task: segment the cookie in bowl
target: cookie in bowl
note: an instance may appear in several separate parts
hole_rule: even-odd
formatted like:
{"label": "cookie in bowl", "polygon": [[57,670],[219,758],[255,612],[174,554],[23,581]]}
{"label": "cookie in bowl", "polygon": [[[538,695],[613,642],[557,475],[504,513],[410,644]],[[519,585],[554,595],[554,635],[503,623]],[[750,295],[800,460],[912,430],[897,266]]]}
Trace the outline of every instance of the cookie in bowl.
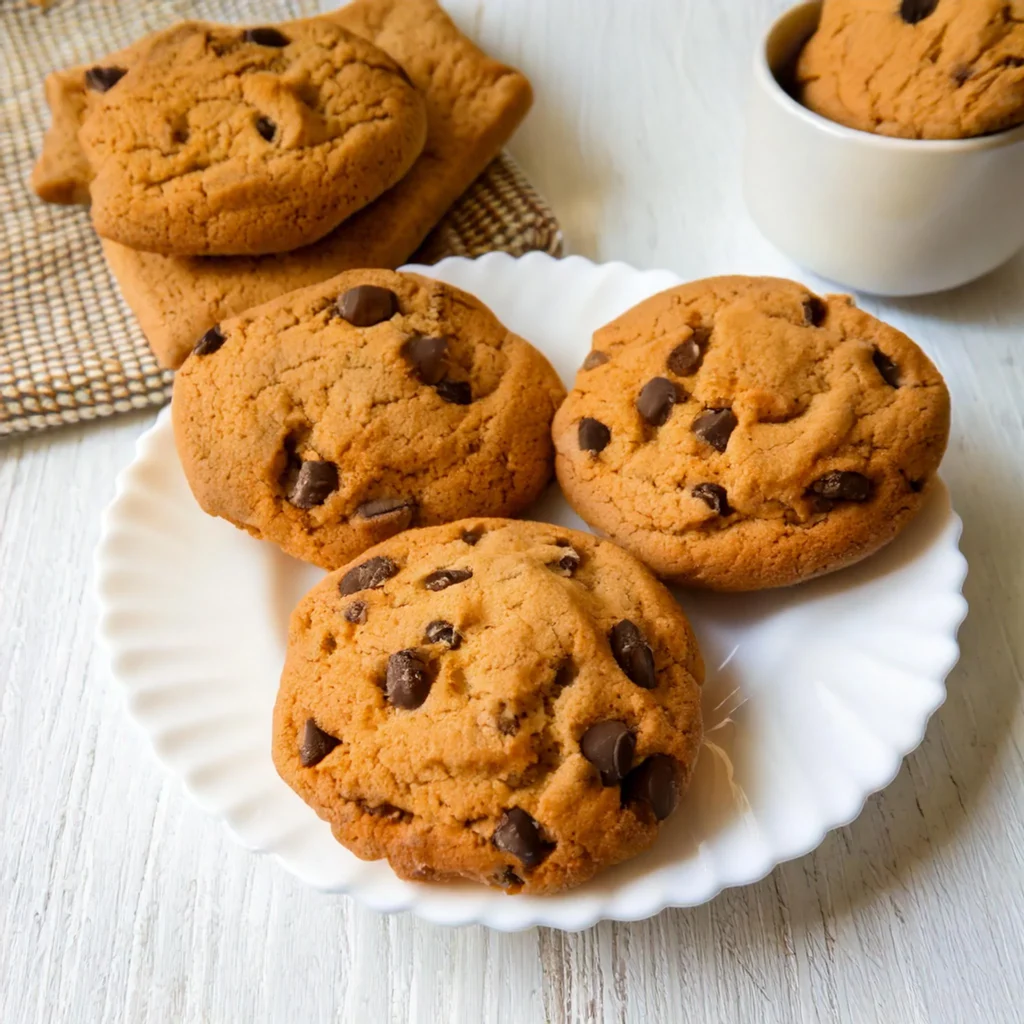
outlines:
{"label": "cookie in bowl", "polygon": [[569,502],[584,519],[635,554],[664,579],[687,585],[738,591],[789,585],[850,565],[889,543],[922,507],[944,451],[949,431],[949,395],[941,376],[922,350],[902,333],[857,308],[847,295],[817,296],[798,283],[779,279],[734,276],[708,279],[673,288],[644,301],[595,333],[593,346],[553,424],[558,479]]}
{"label": "cookie in bowl", "polygon": [[170,255],[253,255],[289,251],[315,242],[401,179],[423,149],[427,130],[426,103],[400,66],[379,48],[326,18],[314,18],[279,26],[235,27],[187,21],[149,37],[134,48],[124,62],[82,69],[84,114],[78,136],[91,176],[92,220],[100,236],[135,249]]}
{"label": "cookie in bowl", "polygon": [[517,515],[538,497],[553,473],[551,419],[566,391],[548,361],[529,343],[506,330],[484,305],[464,291],[414,274],[359,269],[291,293],[208,330],[176,376],[172,408],[176,445],[191,489],[203,509],[276,544],[296,557],[333,570],[369,547],[411,526],[437,524],[474,515]]}
{"label": "cookie in bowl", "polygon": [[491,519],[470,520],[402,533],[323,579],[299,604],[291,617],[287,658],[274,713],[273,757],[282,778],[330,824],[337,839],[363,859],[387,858],[398,876],[419,881],[473,880],[514,893],[554,893],[581,884],[605,867],[635,856],[652,845],[687,785],[701,744],[700,692],[704,670],[695,638],[678,604],[637,560],[608,541],[545,523]]}

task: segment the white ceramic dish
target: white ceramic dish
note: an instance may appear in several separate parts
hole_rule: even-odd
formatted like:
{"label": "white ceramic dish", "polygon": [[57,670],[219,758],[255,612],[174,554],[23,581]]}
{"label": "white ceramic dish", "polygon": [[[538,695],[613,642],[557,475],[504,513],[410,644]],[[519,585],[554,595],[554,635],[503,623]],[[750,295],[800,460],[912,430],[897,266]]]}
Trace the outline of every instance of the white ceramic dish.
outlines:
{"label": "white ceramic dish", "polygon": [[817,25],[821,4],[815,1],[792,8],[774,23],[755,57],[748,109],[743,191],[750,214],[765,236],[798,264],[848,288],[885,295],[911,295],[953,288],[995,269],[1024,245],[1024,204],[1020,201],[1024,170],[1024,127],[974,139],[929,141],[894,138],[849,129],[811,112],[786,93],[779,81]]}
{"label": "white ceramic dish", "polygon": [[[681,594],[702,645],[709,668],[705,694],[708,739],[691,790],[651,851],[558,898],[512,897],[477,886],[433,886],[400,881],[384,862],[362,863],[334,841],[328,827],[277,777],[270,756],[270,725],[289,611],[321,573],[201,512],[192,498],[175,453],[168,409],[138,443],[136,459],[119,477],[116,498],[105,514],[97,559],[101,638],[130,709],[163,762],[204,809],[222,818],[247,848],[273,853],[288,870],[319,889],[346,893],[381,911],[408,909],[431,921],[449,924],[476,922],[508,931],[540,924],[578,930],[603,919],[642,919],[667,906],[700,904],[727,886],[754,882],[782,861],[811,851],[830,829],[854,819],[869,794],[890,782],[905,755],[921,741],[927,720],[944,699],[944,678],[957,659],[956,630],[967,609],[960,591],[967,566],[957,547],[961,526],[940,486],[918,519],[889,549],[859,567],[788,591],[738,596]],[[496,253],[475,261],[452,259],[419,271],[475,292],[509,325],[545,350],[567,382],[589,348],[591,331],[645,296],[679,282],[673,274],[533,254],[518,260]],[[584,528],[554,488],[534,511],[533,516]]]}

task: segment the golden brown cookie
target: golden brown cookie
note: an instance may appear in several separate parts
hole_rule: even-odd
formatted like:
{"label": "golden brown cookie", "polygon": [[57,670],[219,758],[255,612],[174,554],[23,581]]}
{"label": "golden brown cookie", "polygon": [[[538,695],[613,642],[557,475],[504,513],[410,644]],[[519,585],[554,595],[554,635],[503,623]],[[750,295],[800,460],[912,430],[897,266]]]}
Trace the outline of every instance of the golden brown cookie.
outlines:
{"label": "golden brown cookie", "polygon": [[[423,153],[401,181],[322,240],[294,253],[263,257],[187,258],[141,252],[105,240],[104,252],[126,299],[162,366],[178,367],[197,337],[214,324],[295,289],[323,281],[350,267],[399,265],[409,258],[441,217],[494,158],[530,108],[531,85],[521,73],[488,57],[461,32],[435,0],[355,0],[325,17],[380,47],[402,66],[426,100],[429,132]],[[88,200],[88,186],[80,177],[88,171],[76,135],[87,100],[79,68],[56,72],[47,77],[46,93],[53,120],[32,177],[36,192],[50,201],[77,202]],[[130,64],[142,43],[117,55],[117,64]]]}
{"label": "golden brown cookie", "polygon": [[403,533],[322,580],[299,604],[291,619],[288,653],[274,715],[273,759],[283,779],[331,825],[337,839],[363,859],[385,858],[403,878],[428,881],[467,878],[515,892],[551,893],[581,884],[602,869],[649,848],[688,783],[701,741],[700,687],[704,669],[689,623],[672,597],[636,560],[612,544],[556,525],[482,518]]}
{"label": "golden brown cookie", "polygon": [[945,449],[949,427],[949,396],[942,378],[924,353],[907,336],[855,307],[848,295],[819,297],[792,281],[736,276],[699,280],[652,296],[594,334],[593,348],[553,423],[557,476],[569,502],[587,522],[611,536],[667,580],[722,590],[752,590],[791,584],[855,563],[890,542],[921,507]]}
{"label": "golden brown cookie", "polygon": [[536,348],[506,330],[478,299],[453,287],[412,274],[369,270],[346,272],[327,282],[285,296],[207,331],[176,377],[172,407],[177,450],[199,505],[304,560],[333,569],[374,544],[412,525],[433,525],[475,514],[516,515],[539,496],[552,474],[551,419],[565,392],[554,370]]}
{"label": "golden brown cookie", "polygon": [[802,52],[796,70],[797,93],[804,104],[821,115],[849,127],[885,135],[929,139],[964,138],[999,131],[1024,122],[1024,0],[825,0],[819,27]]}
{"label": "golden brown cookie", "polygon": [[422,149],[426,134],[425,103],[399,66],[379,48],[323,17],[280,27],[238,28],[186,21],[152,37],[131,67],[94,66],[82,72],[86,89],[98,94],[86,111],[78,137],[93,175],[91,190],[93,224],[102,236],[140,250],[177,255],[229,255],[285,252],[313,243],[402,178]]}

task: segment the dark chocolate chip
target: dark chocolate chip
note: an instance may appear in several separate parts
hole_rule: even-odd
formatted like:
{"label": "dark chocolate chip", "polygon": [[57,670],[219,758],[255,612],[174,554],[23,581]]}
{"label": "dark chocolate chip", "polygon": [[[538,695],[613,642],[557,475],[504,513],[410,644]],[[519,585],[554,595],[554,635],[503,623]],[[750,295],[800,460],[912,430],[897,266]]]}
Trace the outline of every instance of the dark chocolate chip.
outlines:
{"label": "dark chocolate chip", "polygon": [[259,116],[255,123],[256,129],[263,139],[269,142],[273,140],[276,133],[276,124],[270,119],[264,116]]}
{"label": "dark chocolate chip", "polygon": [[881,376],[885,382],[894,388],[900,387],[900,372],[896,363],[888,356],[879,349],[875,349],[873,356],[873,363]]}
{"label": "dark chocolate chip", "polygon": [[822,325],[827,317],[828,309],[824,301],[816,296],[812,296],[803,302],[803,310],[805,322],[808,325],[818,327]]}
{"label": "dark chocolate chip", "polygon": [[391,655],[388,660],[386,672],[385,693],[388,701],[395,707],[410,710],[420,707],[427,698],[431,685],[431,681],[427,666],[414,650],[406,649]]}
{"label": "dark chocolate chip", "polygon": [[425,638],[428,643],[436,643],[443,644],[451,650],[457,650],[461,645],[463,638],[451,623],[445,620],[440,619],[429,622],[425,630]]}
{"label": "dark chocolate chip", "polygon": [[812,483],[810,489],[813,494],[829,500],[860,502],[868,500],[873,492],[873,486],[870,480],[862,474],[850,471],[831,471]]}
{"label": "dark chocolate chip", "polygon": [[641,417],[652,426],[661,426],[666,422],[674,405],[682,397],[676,385],[665,377],[655,377],[642,388],[636,400],[636,407]]}
{"label": "dark chocolate chip", "polygon": [[216,325],[205,332],[195,345],[192,351],[195,356],[205,356],[214,353],[219,350],[226,340],[220,329],[219,325]]}
{"label": "dark chocolate chip", "polygon": [[903,21],[911,25],[916,24],[930,16],[936,9],[939,0],[901,0],[899,14]]}
{"label": "dark chocolate chip", "polygon": [[356,566],[346,572],[339,585],[342,596],[348,596],[363,590],[380,588],[389,579],[396,575],[399,571],[399,566],[386,556],[376,556]]}
{"label": "dark chocolate chip", "polygon": [[113,87],[126,73],[125,69],[118,67],[106,67],[96,66],[87,70],[84,77],[86,86],[91,90],[104,93]]}
{"label": "dark chocolate chip", "polygon": [[679,798],[679,787],[676,764],[672,757],[662,754],[656,754],[649,757],[626,777],[623,786],[623,797],[626,802],[641,801],[650,805],[656,819],[660,821],[666,819],[677,806]]}
{"label": "dark chocolate chip", "polygon": [[345,609],[343,614],[346,621],[356,624],[364,624],[367,620],[368,606],[365,601],[357,600],[349,604]]}
{"label": "dark chocolate chip", "polygon": [[589,727],[580,739],[580,748],[583,756],[600,771],[603,785],[608,786],[617,784],[623,780],[629,771],[635,749],[635,737],[626,724],[620,721],[605,721]]}
{"label": "dark chocolate chip", "polygon": [[431,591],[436,592],[444,590],[451,586],[464,582],[474,576],[471,569],[440,569],[429,574],[424,581],[425,588]]}
{"label": "dark chocolate chip", "polygon": [[417,335],[408,339],[402,347],[402,356],[411,367],[418,380],[426,385],[438,385],[444,378],[448,370],[447,355],[447,340],[442,338]]}
{"label": "dark chocolate chip", "polygon": [[373,285],[359,285],[348,290],[339,297],[335,307],[341,317],[354,326],[364,328],[389,320],[399,312],[399,303],[396,294],[387,288]]}
{"label": "dark chocolate chip", "polygon": [[540,864],[553,849],[553,844],[546,843],[541,836],[539,825],[527,812],[515,806],[504,812],[492,837],[492,841],[498,849],[515,857],[527,868],[532,868]]}
{"label": "dark chocolate chip", "polygon": [[279,48],[288,45],[290,40],[278,30],[272,27],[257,27],[244,30],[243,40],[263,46]]}
{"label": "dark chocolate chip", "polygon": [[364,502],[357,507],[356,514],[365,519],[379,518],[401,512],[412,512],[416,506],[415,500],[410,498],[381,498]]}
{"label": "dark chocolate chip", "polygon": [[669,371],[680,376],[685,376],[693,373],[698,369],[702,361],[704,351],[711,337],[712,329],[702,324],[698,324],[692,328],[692,334],[690,338],[675,347],[670,353],[667,359],[666,364]]}
{"label": "dark chocolate chip", "polygon": [[613,654],[621,669],[632,682],[646,689],[653,689],[657,684],[653,652],[637,626],[629,620],[622,620],[612,628],[609,639]]}
{"label": "dark chocolate chip", "polygon": [[302,462],[293,486],[288,495],[288,501],[294,506],[301,509],[307,509],[322,505],[329,495],[337,489],[339,480],[337,466],[329,461],[308,460]]}
{"label": "dark chocolate chip", "polygon": [[462,532],[461,539],[470,546],[476,546],[482,535],[482,531],[471,531],[467,530]]}
{"label": "dark chocolate chip", "polygon": [[609,444],[611,437],[610,429],[598,420],[590,417],[585,417],[579,421],[578,430],[578,443],[581,450],[599,453]]}
{"label": "dark chocolate chip", "polygon": [[510,867],[506,866],[496,873],[494,877],[495,884],[503,888],[510,888],[523,885],[523,881]]}
{"label": "dark chocolate chip", "polygon": [[720,516],[730,515],[731,510],[727,500],[727,492],[722,486],[711,483],[702,483],[694,486],[691,493],[694,497],[701,500]]}
{"label": "dark chocolate chip", "polygon": [[698,415],[694,420],[691,428],[697,436],[720,452],[725,452],[729,439],[738,422],[732,410],[728,408],[706,410]]}
{"label": "dark chocolate chip", "polygon": [[597,350],[592,350],[585,359],[582,365],[582,369],[587,370],[592,370],[608,362],[610,358],[607,353]]}
{"label": "dark chocolate chip", "polygon": [[448,379],[443,379],[435,385],[436,392],[443,400],[452,404],[467,405],[472,402],[471,384],[466,381],[455,381]]}
{"label": "dark chocolate chip", "polygon": [[341,741],[327,733],[318,726],[313,718],[308,718],[305,724],[299,752],[301,763],[304,767],[315,766],[337,747]]}
{"label": "dark chocolate chip", "polygon": [[574,573],[581,563],[581,556],[573,548],[569,547],[564,552],[558,560],[549,564],[550,568],[558,573],[567,577],[571,577]]}

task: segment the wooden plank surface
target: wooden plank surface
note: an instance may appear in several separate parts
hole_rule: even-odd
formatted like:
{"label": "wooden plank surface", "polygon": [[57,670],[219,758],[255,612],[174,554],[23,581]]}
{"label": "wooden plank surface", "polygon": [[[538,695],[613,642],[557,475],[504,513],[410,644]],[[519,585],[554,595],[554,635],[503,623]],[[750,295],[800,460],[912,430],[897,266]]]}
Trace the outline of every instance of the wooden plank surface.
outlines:
{"label": "wooden plank surface", "polygon": [[[543,930],[508,936],[480,929],[446,930],[311,893],[269,861],[242,850],[168,778],[126,715],[93,643],[92,555],[102,509],[150,414],[0,444],[0,1022],[224,1022],[757,1021],[943,1022],[1020,1020],[1024,972],[1024,717],[1020,709],[1024,632],[1024,257],[984,280],[944,296],[901,301],[860,300],[923,343],[947,377],[954,399],[954,429],[944,473],[964,522],[971,613],[961,632],[963,657],[949,681],[950,697],[894,783],[814,853],[703,907],[569,935]],[[781,3],[765,0],[448,0],[456,19],[491,51],[523,68],[535,82],[538,105],[511,148],[562,218],[570,251],[698,276],[732,271],[800,274],[760,238],[744,213],[738,189],[744,92],[754,39]]]}

